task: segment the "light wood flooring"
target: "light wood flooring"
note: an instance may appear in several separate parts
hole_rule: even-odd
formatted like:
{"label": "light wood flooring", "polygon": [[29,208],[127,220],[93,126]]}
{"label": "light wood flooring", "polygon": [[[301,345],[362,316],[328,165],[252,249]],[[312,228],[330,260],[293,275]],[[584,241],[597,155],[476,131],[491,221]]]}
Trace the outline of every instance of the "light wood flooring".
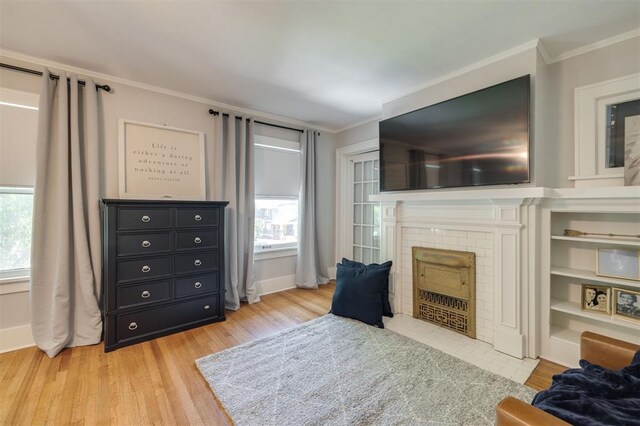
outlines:
{"label": "light wood flooring", "polygon": [[[329,309],[335,284],[331,283],[316,290],[294,289],[262,297],[262,303],[244,306],[236,312],[227,311],[226,321],[146,342],[105,354],[102,345],[66,349],[52,360],[35,348],[28,348],[0,355],[0,425],[85,424],[139,425],[146,424],[232,424],[193,363],[195,359],[246,342],[274,334],[279,331],[324,315]],[[548,387],[552,375],[566,368],[543,360],[525,384],[537,389]]]}

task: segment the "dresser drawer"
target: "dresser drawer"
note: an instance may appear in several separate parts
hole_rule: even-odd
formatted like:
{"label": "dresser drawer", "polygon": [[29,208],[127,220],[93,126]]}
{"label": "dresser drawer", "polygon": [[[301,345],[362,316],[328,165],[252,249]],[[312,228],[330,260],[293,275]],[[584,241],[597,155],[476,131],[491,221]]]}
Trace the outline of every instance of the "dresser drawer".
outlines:
{"label": "dresser drawer", "polygon": [[214,294],[203,298],[181,302],[137,312],[117,315],[116,320],[116,331],[117,341],[122,341],[161,331],[169,331],[173,328],[189,325],[191,323],[217,317],[219,314],[219,302],[218,295]]}
{"label": "dresser drawer", "polygon": [[214,270],[219,268],[219,253],[216,249],[212,251],[204,251],[192,254],[175,255],[175,274],[197,273],[205,271]]}
{"label": "dresser drawer", "polygon": [[149,229],[166,228],[170,227],[170,209],[166,208],[130,208],[122,207],[118,209],[118,217],[117,226],[119,230],[142,230]]}
{"label": "dresser drawer", "polygon": [[129,307],[129,306],[145,304],[167,300],[171,299],[171,281],[161,281],[159,282],[155,282],[142,284],[131,286],[119,286],[116,291],[117,293],[117,308]]}
{"label": "dresser drawer", "polygon": [[171,235],[168,231],[163,233],[151,233],[137,234],[117,235],[117,255],[121,256],[162,253],[171,251]]}
{"label": "dresser drawer", "polygon": [[191,231],[176,231],[176,249],[180,250],[185,249],[210,248],[219,248],[219,229],[217,228],[207,230]]}
{"label": "dresser drawer", "polygon": [[175,281],[175,297],[177,298],[215,291],[219,290],[220,286],[219,281],[219,276],[218,272],[212,273],[214,274],[201,275],[177,279]]}
{"label": "dresser drawer", "polygon": [[171,255],[166,256],[162,256],[140,260],[122,260],[117,262],[117,279],[118,283],[128,282],[137,280],[158,278],[169,277],[171,274]]}
{"label": "dresser drawer", "polygon": [[220,222],[220,210],[216,208],[180,208],[176,210],[176,227],[183,227],[212,226],[218,226]]}

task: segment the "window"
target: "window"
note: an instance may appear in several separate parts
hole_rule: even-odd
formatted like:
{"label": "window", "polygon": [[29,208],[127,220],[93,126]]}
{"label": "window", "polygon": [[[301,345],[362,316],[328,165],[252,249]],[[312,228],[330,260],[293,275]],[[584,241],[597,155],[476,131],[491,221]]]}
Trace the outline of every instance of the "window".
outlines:
{"label": "window", "polygon": [[33,188],[20,188],[0,187],[0,278],[5,278],[29,275],[30,261],[33,194]]}
{"label": "window", "polygon": [[298,236],[298,201],[300,156],[299,143],[287,140],[263,136],[255,135],[255,190],[256,194],[255,207],[254,252],[273,250],[290,249],[297,248]]}
{"label": "window", "polygon": [[35,152],[38,108],[38,95],[36,94],[0,88],[0,279],[10,279],[28,276],[30,265],[33,189],[35,177],[36,156]]}
{"label": "window", "polygon": [[298,199],[286,199],[256,198],[255,202],[256,206],[255,225],[255,251],[284,248],[293,248],[297,246]]}

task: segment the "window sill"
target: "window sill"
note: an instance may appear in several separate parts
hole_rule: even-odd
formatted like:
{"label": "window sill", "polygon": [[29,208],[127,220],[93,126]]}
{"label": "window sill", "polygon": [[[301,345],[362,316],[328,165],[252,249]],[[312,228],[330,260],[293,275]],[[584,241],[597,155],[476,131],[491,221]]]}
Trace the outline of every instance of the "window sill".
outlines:
{"label": "window sill", "polygon": [[28,274],[24,276],[16,276],[0,277],[0,295],[25,292],[30,292],[30,278]]}
{"label": "window sill", "polygon": [[297,256],[297,248],[278,248],[272,249],[258,251],[254,252],[254,261],[258,261],[277,258],[290,257]]}
{"label": "window sill", "polygon": [[30,274],[28,270],[24,270],[16,271],[10,274],[8,273],[0,273],[0,284],[20,282],[29,281],[30,279]]}

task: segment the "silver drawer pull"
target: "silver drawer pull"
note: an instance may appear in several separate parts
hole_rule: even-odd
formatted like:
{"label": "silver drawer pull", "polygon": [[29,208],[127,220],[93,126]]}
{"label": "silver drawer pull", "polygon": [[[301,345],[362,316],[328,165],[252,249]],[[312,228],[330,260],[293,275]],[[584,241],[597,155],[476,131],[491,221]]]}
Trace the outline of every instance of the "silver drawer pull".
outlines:
{"label": "silver drawer pull", "polygon": [[143,241],[141,245],[143,246],[141,247],[147,248],[151,246],[151,242],[147,240],[146,240],[144,241]]}
{"label": "silver drawer pull", "polygon": [[194,243],[199,244],[202,242],[201,238],[199,237],[195,237],[194,242]]}
{"label": "silver drawer pull", "polygon": [[200,215],[196,214],[194,217],[194,220],[197,221],[201,221],[202,217]]}
{"label": "silver drawer pull", "polygon": [[142,272],[145,273],[149,272],[152,269],[149,266],[145,265],[142,268]]}
{"label": "silver drawer pull", "polygon": [[199,260],[195,260],[194,263],[195,266],[201,266],[202,262]]}
{"label": "silver drawer pull", "polygon": [[142,292],[141,297],[146,299],[147,298],[151,296],[149,295],[151,295],[149,291],[146,290]]}
{"label": "silver drawer pull", "polygon": [[207,310],[211,307],[209,305],[205,305],[204,308],[206,310]]}
{"label": "silver drawer pull", "polygon": [[138,326],[136,322],[131,322],[133,323],[130,323],[128,327],[130,331],[131,330],[135,330],[139,327]]}
{"label": "silver drawer pull", "polygon": [[200,282],[196,282],[194,285],[195,288],[198,289],[202,287],[202,283]]}
{"label": "silver drawer pull", "polygon": [[150,222],[151,218],[147,215],[143,215],[145,216],[142,216],[141,221],[146,223],[149,222]]}

